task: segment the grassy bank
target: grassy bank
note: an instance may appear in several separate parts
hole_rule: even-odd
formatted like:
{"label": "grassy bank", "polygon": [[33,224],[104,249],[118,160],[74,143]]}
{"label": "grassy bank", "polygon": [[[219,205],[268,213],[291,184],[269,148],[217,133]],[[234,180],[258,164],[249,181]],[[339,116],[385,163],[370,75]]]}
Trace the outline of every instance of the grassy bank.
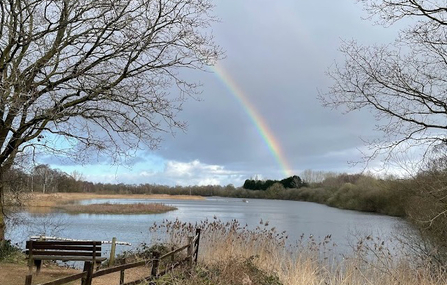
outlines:
{"label": "grassy bank", "polygon": [[57,207],[69,213],[74,214],[82,213],[93,214],[155,214],[164,213],[170,211],[176,210],[178,208],[159,203],[147,203],[125,204],[107,203],[102,204],[97,204],[81,205],[75,204],[69,205],[65,205]]}

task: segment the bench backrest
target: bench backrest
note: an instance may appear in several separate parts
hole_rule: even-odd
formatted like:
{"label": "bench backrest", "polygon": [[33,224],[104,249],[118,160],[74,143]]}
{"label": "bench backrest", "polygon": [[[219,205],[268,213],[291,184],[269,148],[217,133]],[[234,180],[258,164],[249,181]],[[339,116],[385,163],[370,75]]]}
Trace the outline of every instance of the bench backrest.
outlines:
{"label": "bench backrest", "polygon": [[26,253],[31,259],[33,255],[46,256],[63,256],[68,257],[72,256],[81,257],[88,257],[93,258],[101,256],[101,241],[35,241],[31,240],[26,242]]}

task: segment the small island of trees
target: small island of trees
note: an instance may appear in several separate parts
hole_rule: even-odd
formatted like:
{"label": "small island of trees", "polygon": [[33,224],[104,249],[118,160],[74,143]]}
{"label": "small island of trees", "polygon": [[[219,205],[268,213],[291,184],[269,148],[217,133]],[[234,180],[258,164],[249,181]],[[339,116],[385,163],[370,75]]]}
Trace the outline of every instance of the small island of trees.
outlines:
{"label": "small island of trees", "polygon": [[243,183],[243,188],[249,190],[261,190],[265,191],[266,190],[272,186],[277,183],[281,184],[284,188],[297,188],[297,189],[302,187],[309,186],[298,176],[294,175],[279,181],[277,180],[269,180],[249,179],[245,180],[244,185]]}

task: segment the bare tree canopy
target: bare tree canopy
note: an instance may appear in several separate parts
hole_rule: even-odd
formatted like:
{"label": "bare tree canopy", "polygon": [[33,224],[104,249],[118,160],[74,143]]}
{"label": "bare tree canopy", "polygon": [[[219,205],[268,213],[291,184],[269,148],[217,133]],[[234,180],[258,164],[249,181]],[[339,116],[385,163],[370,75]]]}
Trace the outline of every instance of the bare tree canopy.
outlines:
{"label": "bare tree canopy", "polygon": [[378,121],[377,129],[383,132],[383,137],[370,142],[374,152],[370,158],[386,152],[388,160],[394,152],[405,151],[412,146],[424,150],[426,155],[430,151],[444,149],[447,141],[447,8],[445,1],[404,0],[363,0],[366,9],[377,22],[386,26],[405,18],[411,25],[401,32],[395,42],[387,45],[364,46],[353,41],[344,43],[341,48],[346,60],[343,65],[337,65],[328,72],[334,83],[327,93],[320,93],[320,98],[325,106],[334,107],[347,107],[348,112],[360,109],[371,109]]}
{"label": "bare tree canopy", "polygon": [[[89,149],[105,151],[118,156],[130,149],[134,149],[142,143],[154,148],[159,142],[157,133],[174,128],[184,128],[184,124],[176,119],[176,113],[180,110],[186,95],[194,95],[196,85],[182,80],[178,75],[181,68],[199,69],[214,62],[222,53],[206,30],[213,21],[211,1],[203,0],[7,0],[0,3],[0,174],[10,168],[18,154],[30,147],[42,147],[76,157]],[[179,92],[174,96],[170,94],[174,86]],[[0,213],[0,241],[3,237],[1,233],[2,217]],[[3,191],[0,187],[0,199]]]}
{"label": "bare tree canopy", "polygon": [[1,123],[0,142],[1,147],[0,162],[2,166],[14,159],[14,152],[20,151],[30,143],[47,142],[49,147],[55,147],[46,138],[64,137],[69,146],[74,146],[120,151],[125,147],[135,147],[139,141],[153,146],[159,141],[154,134],[168,127],[184,127],[175,118],[176,111],[180,109],[184,94],[174,97],[169,96],[169,88],[174,82],[184,92],[193,92],[195,86],[183,81],[177,77],[176,69],[184,67],[199,68],[214,61],[221,53],[204,31],[213,19],[209,14],[212,5],[208,1],[196,0],[134,0],[130,1],[104,0],[98,1],[84,0],[56,1],[12,0],[0,2],[0,65]]}

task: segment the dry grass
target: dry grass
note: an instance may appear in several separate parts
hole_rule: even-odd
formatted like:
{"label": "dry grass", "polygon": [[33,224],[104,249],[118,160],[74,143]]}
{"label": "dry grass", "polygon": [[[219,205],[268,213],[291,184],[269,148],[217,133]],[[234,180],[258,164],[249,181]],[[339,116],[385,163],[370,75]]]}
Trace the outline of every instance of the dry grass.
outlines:
{"label": "dry grass", "polygon": [[13,205],[22,205],[26,207],[29,212],[36,213],[47,213],[51,212],[56,208],[70,204],[76,201],[94,199],[170,199],[193,200],[202,200],[206,198],[199,196],[177,195],[157,194],[153,195],[135,194],[105,194],[83,193],[53,193],[49,194],[35,193],[23,193],[19,199],[12,197],[5,199]]}
{"label": "dry grass", "polygon": [[[203,228],[200,248],[198,269],[191,279],[182,280],[174,278],[169,284],[216,284],[269,285],[273,284],[296,285],[307,284],[348,285],[404,285],[442,285],[447,284],[447,277],[445,270],[420,261],[412,256],[387,250],[385,242],[377,238],[367,237],[360,239],[352,254],[342,257],[333,255],[331,242],[329,236],[320,241],[310,238],[302,238],[293,246],[286,245],[287,233],[280,233],[263,225],[254,230],[243,227],[236,221],[226,223],[216,220],[203,222],[197,226]],[[184,237],[194,230],[195,225],[177,222],[168,222],[152,227],[152,231],[168,233],[168,240],[173,243],[184,244]]]}
{"label": "dry grass", "polygon": [[176,207],[170,206],[160,203],[147,203],[125,204],[107,203],[102,204],[98,204],[80,205],[75,204],[73,205],[66,205],[58,207],[69,213],[75,214],[79,213],[96,214],[154,214],[163,213],[177,209]]}
{"label": "dry grass", "polygon": [[200,196],[177,195],[157,194],[153,195],[137,194],[106,194],[84,193],[57,193],[47,194],[37,193],[27,194],[24,200],[25,205],[32,206],[53,206],[57,204],[66,203],[73,201],[85,200],[92,199],[173,199],[196,200],[201,200],[206,199]]}

